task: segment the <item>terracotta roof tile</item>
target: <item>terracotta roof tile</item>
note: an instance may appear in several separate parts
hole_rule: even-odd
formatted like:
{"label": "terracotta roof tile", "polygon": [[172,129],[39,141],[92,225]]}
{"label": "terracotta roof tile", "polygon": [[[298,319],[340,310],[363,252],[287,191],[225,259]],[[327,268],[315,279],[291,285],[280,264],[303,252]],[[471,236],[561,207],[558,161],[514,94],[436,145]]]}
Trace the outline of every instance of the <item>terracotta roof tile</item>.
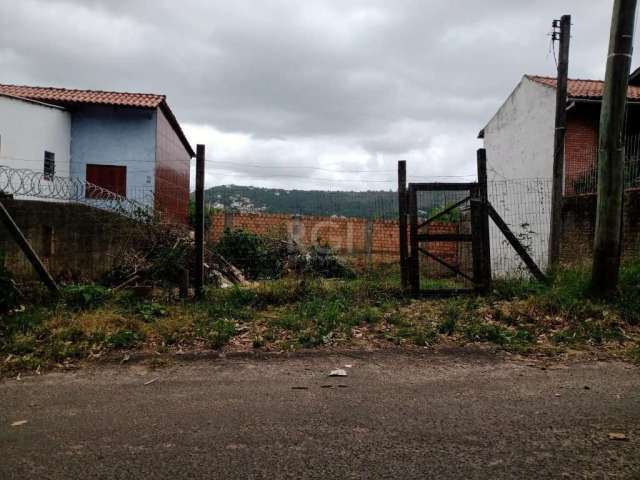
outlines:
{"label": "terracotta roof tile", "polygon": [[136,93],[73,89],[44,87],[37,87],[18,85],[0,84],[0,94],[9,95],[64,106],[76,104],[95,104],[155,109],[159,107],[165,114],[191,157],[196,156],[172,111],[167,104],[165,95],[142,93]]}
{"label": "terracotta roof tile", "polygon": [[147,108],[157,108],[165,99],[164,95],[137,93],[116,92],[40,87],[0,84],[0,93],[53,103],[77,103],[98,104]]}
{"label": "terracotta roof tile", "polygon": [[[597,99],[601,99],[603,94],[604,86],[604,82],[596,80],[574,79],[568,79],[568,96],[572,98]],[[531,80],[550,87],[556,88],[556,78],[539,76],[527,75],[526,77]],[[634,86],[628,86],[628,98],[634,100],[640,99],[640,87]]]}

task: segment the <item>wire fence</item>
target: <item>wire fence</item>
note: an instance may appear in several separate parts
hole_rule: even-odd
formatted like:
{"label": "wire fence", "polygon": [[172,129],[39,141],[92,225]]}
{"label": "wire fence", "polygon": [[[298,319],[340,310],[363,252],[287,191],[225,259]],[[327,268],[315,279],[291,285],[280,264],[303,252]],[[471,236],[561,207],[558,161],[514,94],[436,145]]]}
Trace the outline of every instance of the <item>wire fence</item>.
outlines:
{"label": "wire fence", "polygon": [[[544,270],[547,266],[551,215],[551,204],[552,180],[541,178],[527,179],[490,181],[488,185],[488,195],[489,201],[507,224],[540,268]],[[519,276],[528,275],[528,270],[516,253],[493,222],[490,222],[491,262],[493,275],[498,277],[503,276]]]}
{"label": "wire fence", "polygon": [[[151,235],[148,228],[152,223],[169,224],[186,231],[184,214],[179,222],[161,212],[158,193],[151,186],[128,187],[126,197],[78,178],[46,175],[32,170],[0,166],[0,192],[14,196],[13,212],[19,225],[58,277],[93,280],[107,275],[136,245]],[[331,185],[313,190],[273,189],[227,185],[210,188],[205,193],[209,229],[207,235],[208,247],[216,245],[227,230],[241,230],[267,236],[305,248],[317,247],[328,248],[358,268],[399,264],[398,194],[395,189],[381,189],[381,180],[376,178],[375,184],[360,191],[344,191]],[[541,267],[545,268],[549,229],[551,181],[542,179],[493,181],[489,183],[489,199]],[[496,229],[491,229],[493,275],[521,274],[525,270],[519,258]],[[462,191],[440,191],[418,193],[418,214],[421,222],[461,199]],[[471,275],[470,246],[447,241],[429,245],[447,261]],[[462,205],[439,220],[437,227],[446,233],[470,233],[468,205]],[[168,186],[162,192],[164,205],[186,212],[189,197],[181,189]],[[31,271],[30,267],[3,234],[0,250],[9,251],[13,269],[22,272]],[[431,260],[426,260],[427,272],[442,274],[446,271]],[[415,176],[408,181],[424,181],[426,177]],[[389,174],[389,187],[398,181]],[[458,178],[460,182],[469,181],[469,176]],[[22,199],[36,202],[21,204]]]}
{"label": "wire fence", "polygon": [[[586,145],[580,148],[573,148],[567,152],[565,162],[566,179],[565,184],[565,195],[595,194],[597,190],[598,176],[598,147],[590,145]],[[625,144],[624,186],[626,190],[640,188],[640,134],[626,136]]]}

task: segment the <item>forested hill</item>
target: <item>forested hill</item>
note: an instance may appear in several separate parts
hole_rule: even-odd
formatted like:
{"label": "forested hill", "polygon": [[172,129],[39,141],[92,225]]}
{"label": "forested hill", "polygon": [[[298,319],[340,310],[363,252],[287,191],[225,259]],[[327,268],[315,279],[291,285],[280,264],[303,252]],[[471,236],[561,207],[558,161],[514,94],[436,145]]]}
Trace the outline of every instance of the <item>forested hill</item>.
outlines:
{"label": "forested hill", "polygon": [[397,193],[390,191],[369,191],[359,192],[291,190],[227,185],[209,188],[205,192],[205,202],[215,207],[247,212],[279,213],[324,216],[332,215],[350,217],[375,218],[397,218]]}

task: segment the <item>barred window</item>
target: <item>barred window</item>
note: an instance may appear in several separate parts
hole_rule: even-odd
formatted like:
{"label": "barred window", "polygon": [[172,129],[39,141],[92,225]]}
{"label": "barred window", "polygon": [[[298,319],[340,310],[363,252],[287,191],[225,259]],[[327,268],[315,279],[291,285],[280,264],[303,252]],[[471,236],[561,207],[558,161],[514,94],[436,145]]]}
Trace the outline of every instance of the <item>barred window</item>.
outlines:
{"label": "barred window", "polygon": [[46,151],[44,153],[44,180],[52,180],[55,175],[55,153]]}

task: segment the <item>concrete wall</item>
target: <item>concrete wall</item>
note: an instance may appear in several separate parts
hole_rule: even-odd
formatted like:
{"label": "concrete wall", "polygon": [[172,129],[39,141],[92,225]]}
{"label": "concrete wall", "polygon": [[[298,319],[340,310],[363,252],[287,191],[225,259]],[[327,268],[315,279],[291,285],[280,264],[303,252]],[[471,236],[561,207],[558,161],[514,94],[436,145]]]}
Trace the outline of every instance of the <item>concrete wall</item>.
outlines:
{"label": "concrete wall", "polygon": [[[113,268],[116,259],[120,257],[126,246],[135,241],[137,230],[134,223],[124,217],[87,206],[76,204],[21,200],[2,200],[4,204],[33,247],[48,267],[55,279],[62,280],[89,281],[98,279]],[[6,254],[5,263],[19,280],[37,280],[37,276],[29,262],[0,222],[0,254]]]}
{"label": "concrete wall", "polygon": [[86,174],[86,164],[93,164],[127,166],[127,196],[132,199],[141,201],[145,199],[146,204],[153,206],[153,195],[155,180],[156,139],[156,110],[126,108],[107,106],[83,106],[74,108],[71,127],[72,139],[71,153],[72,163],[71,175],[84,181]]}
{"label": "concrete wall", "polygon": [[26,168],[39,172],[43,172],[44,164],[44,152],[49,151],[55,153],[55,175],[65,177],[70,175],[71,117],[68,111],[61,108],[0,95],[0,165],[16,168]]}
{"label": "concrete wall", "polygon": [[[496,182],[495,187],[489,189],[490,201],[517,235],[533,237],[530,242],[534,247],[533,253],[541,268],[545,268],[547,263],[550,216],[550,189],[545,185],[529,187],[528,179],[551,179],[553,168],[553,148],[555,105],[555,89],[544,86],[524,77],[512,93],[484,129],[484,145],[487,151],[487,159],[489,180]],[[495,275],[508,275],[518,272],[519,258],[513,250],[504,248],[503,236],[491,222],[491,240],[492,252],[502,253],[492,256],[492,268]]]}
{"label": "concrete wall", "polygon": [[552,178],[553,169],[553,149],[555,106],[555,90],[532,81],[524,77],[512,93],[484,129],[484,143],[487,153],[490,179]]}

